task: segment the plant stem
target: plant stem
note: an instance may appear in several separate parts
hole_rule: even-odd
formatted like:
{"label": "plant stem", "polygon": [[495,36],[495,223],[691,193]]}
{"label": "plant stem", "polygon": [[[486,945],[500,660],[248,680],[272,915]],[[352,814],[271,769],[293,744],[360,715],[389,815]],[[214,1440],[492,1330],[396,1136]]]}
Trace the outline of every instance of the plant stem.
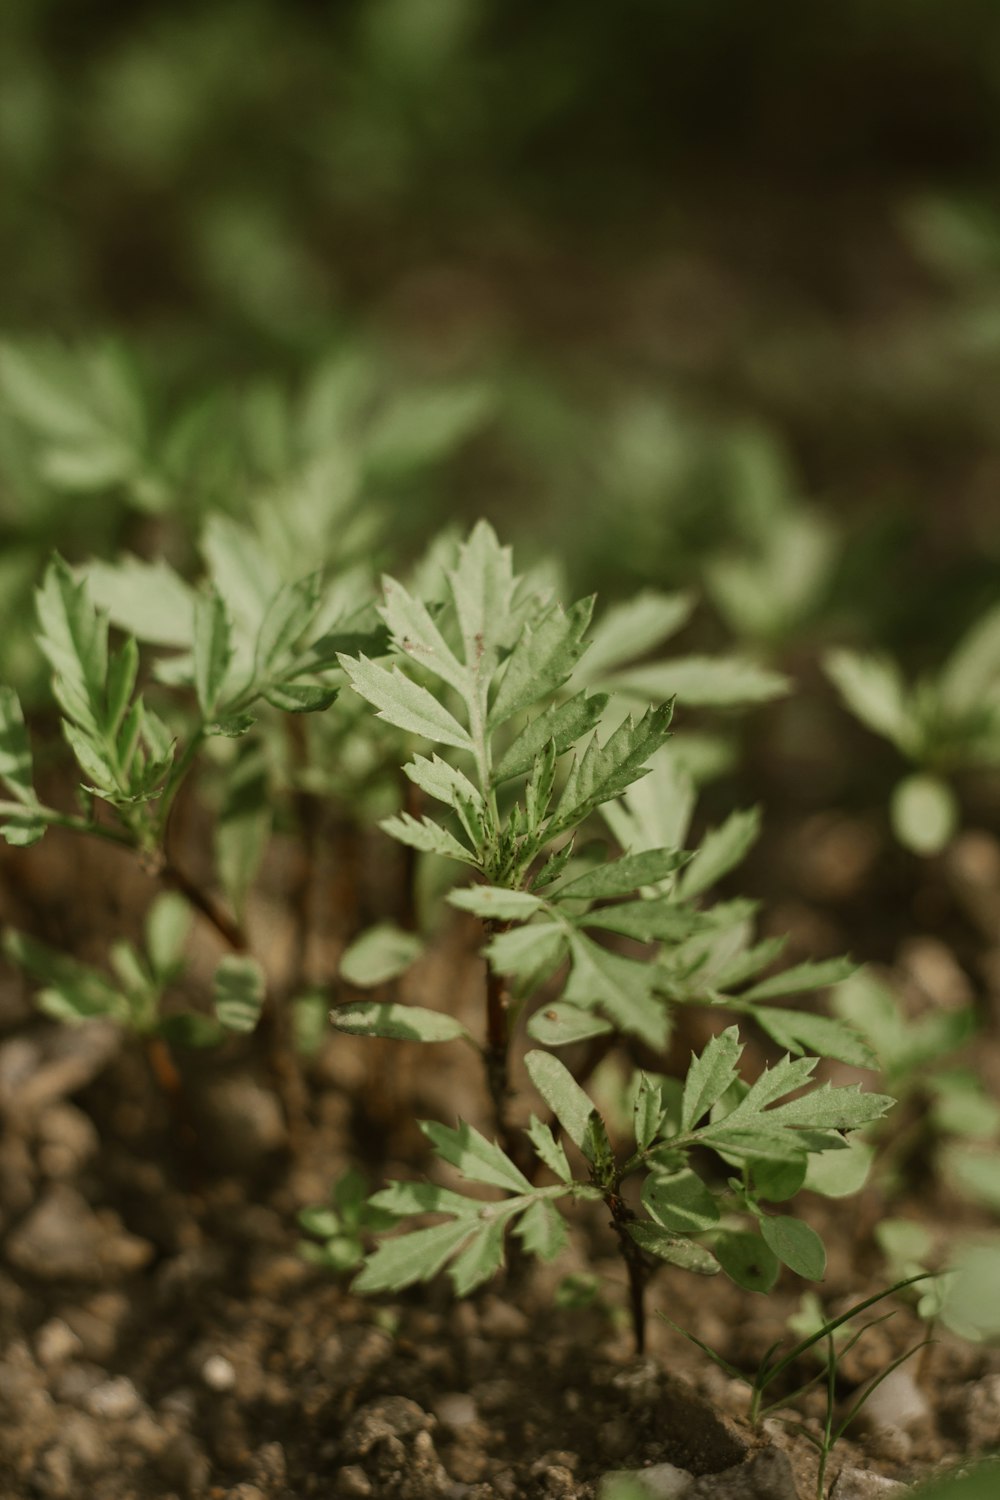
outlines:
{"label": "plant stem", "polygon": [[[484,1059],[487,1083],[492,1103],[495,1123],[505,1151],[512,1156],[519,1154],[520,1143],[514,1134],[508,1117],[509,1095],[509,1014],[510,998],[503,976],[495,972],[487,959],[486,980],[486,1044]],[[509,923],[488,920],[484,925],[487,943],[509,928]]]}
{"label": "plant stem", "polygon": [[628,1224],[635,1216],[622,1198],[618,1189],[614,1188],[606,1194],[606,1201],[612,1216],[612,1226],[618,1235],[621,1253],[627,1270],[629,1285],[629,1297],[636,1354],[640,1356],[645,1353],[645,1289],[648,1276],[647,1266],[642,1251],[628,1232]]}

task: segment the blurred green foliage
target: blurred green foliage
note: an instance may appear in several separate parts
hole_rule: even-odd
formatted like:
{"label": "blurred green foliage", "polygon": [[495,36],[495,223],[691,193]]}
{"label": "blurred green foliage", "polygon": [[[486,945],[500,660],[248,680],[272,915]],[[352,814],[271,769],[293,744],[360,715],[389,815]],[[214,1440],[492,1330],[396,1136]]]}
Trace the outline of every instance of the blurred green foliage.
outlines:
{"label": "blurred green foliage", "polygon": [[[890,647],[915,671],[954,642],[995,597],[1000,554],[1000,462],[994,416],[1000,384],[999,12],[991,0],[850,0],[835,12],[774,0],[748,10],[742,0],[529,3],[525,0],[225,0],[210,7],[156,0],[10,0],[0,16],[0,229],[9,248],[0,285],[0,325],[21,363],[0,370],[0,585],[15,617],[52,541],[68,555],[177,547],[169,517],[287,501],[290,484],[349,486],[390,506],[397,553],[445,521],[483,513],[560,551],[574,587],[703,586],[726,626],[769,657],[834,637]],[[43,368],[59,391],[66,360],[88,372],[90,411],[41,410],[32,370]],[[31,658],[17,631],[0,651],[3,676],[28,680]]]}

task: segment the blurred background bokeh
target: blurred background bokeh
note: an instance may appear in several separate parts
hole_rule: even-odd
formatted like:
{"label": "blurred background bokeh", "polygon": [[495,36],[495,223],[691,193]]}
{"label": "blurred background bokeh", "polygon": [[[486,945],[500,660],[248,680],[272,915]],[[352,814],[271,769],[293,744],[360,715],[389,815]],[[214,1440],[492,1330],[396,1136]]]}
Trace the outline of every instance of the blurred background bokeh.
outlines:
{"label": "blurred background bokeh", "polygon": [[[23,625],[40,561],[54,544],[72,558],[129,549],[191,563],[191,539],[206,511],[295,506],[329,532],[345,496],[379,515],[379,543],[392,561],[417,553],[437,527],[486,515],[527,548],[555,555],[570,587],[624,598],[641,586],[698,590],[693,641],[709,649],[730,642],[816,686],[820,651],[833,644],[892,650],[908,675],[936,666],[997,597],[1000,565],[1000,12],[993,0],[845,0],[836,6],[737,0],[548,0],[218,0],[7,0],[0,14],[0,212],[5,248],[0,285],[0,587],[6,606],[0,672],[30,694],[35,657]],[[821,806],[854,785],[828,740],[837,710],[774,708],[767,742],[789,750],[772,783]],[[899,775],[892,751],[837,721],[868,776],[885,754],[878,801]]]}

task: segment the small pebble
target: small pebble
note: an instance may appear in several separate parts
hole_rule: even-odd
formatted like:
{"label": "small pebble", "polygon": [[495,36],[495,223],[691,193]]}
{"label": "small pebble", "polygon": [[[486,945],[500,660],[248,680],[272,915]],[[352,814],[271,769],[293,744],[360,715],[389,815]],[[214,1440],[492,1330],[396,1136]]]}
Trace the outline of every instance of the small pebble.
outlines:
{"label": "small pebble", "polygon": [[38,1331],[35,1338],[35,1351],[39,1363],[46,1367],[52,1367],[82,1354],[84,1348],[82,1340],[61,1318],[56,1317],[48,1320]]}
{"label": "small pebble", "polygon": [[876,1387],[862,1409],[861,1420],[870,1431],[899,1430],[905,1433],[926,1423],[930,1416],[929,1403],[908,1368],[900,1367],[891,1373]]}
{"label": "small pebble", "polygon": [[86,1399],[86,1406],[92,1415],[109,1420],[123,1420],[135,1415],[141,1407],[141,1399],[133,1383],[126,1377],[117,1377],[93,1386]]}
{"label": "small pebble", "polygon": [[453,1431],[457,1431],[470,1426],[476,1422],[478,1417],[476,1403],[470,1395],[462,1393],[445,1393],[434,1403],[434,1412],[442,1426]]}
{"label": "small pebble", "polygon": [[372,1495],[372,1484],[361,1465],[347,1465],[340,1469],[337,1476],[335,1494],[345,1500],[359,1500]]}
{"label": "small pebble", "polygon": [[232,1363],[224,1356],[216,1354],[207,1358],[201,1368],[201,1379],[209,1389],[219,1393],[224,1393],[233,1390],[236,1384],[236,1372]]}
{"label": "small pebble", "polygon": [[830,1491],[830,1500],[887,1500],[894,1495],[901,1495],[907,1488],[903,1483],[878,1474],[851,1466],[845,1466],[840,1471]]}

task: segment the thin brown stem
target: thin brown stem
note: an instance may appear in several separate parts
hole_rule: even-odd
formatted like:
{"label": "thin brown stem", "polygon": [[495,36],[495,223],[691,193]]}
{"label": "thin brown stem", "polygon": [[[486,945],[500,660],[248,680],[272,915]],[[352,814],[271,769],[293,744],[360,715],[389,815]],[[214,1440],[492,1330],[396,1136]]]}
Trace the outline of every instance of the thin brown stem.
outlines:
{"label": "thin brown stem", "polygon": [[[509,1079],[509,1026],[510,996],[503,975],[496,972],[487,959],[486,980],[486,1046],[484,1052],[484,1062],[487,1084],[492,1104],[495,1124],[505,1151],[516,1160],[520,1150],[520,1141],[515,1135],[509,1117],[510,1086]],[[488,920],[485,924],[487,942],[509,929],[509,923]]]}
{"label": "thin brown stem", "polygon": [[648,1278],[648,1266],[640,1248],[628,1232],[628,1224],[636,1217],[616,1189],[607,1194],[606,1200],[612,1216],[612,1226],[618,1235],[621,1253],[626,1267],[629,1285],[629,1297],[636,1354],[641,1356],[645,1351],[645,1289]]}
{"label": "thin brown stem", "polygon": [[248,940],[242,926],[215,899],[210,893],[200,886],[172,860],[166,857],[156,872],[164,884],[177,891],[209,922],[231,951],[241,954],[247,953],[249,948]]}

